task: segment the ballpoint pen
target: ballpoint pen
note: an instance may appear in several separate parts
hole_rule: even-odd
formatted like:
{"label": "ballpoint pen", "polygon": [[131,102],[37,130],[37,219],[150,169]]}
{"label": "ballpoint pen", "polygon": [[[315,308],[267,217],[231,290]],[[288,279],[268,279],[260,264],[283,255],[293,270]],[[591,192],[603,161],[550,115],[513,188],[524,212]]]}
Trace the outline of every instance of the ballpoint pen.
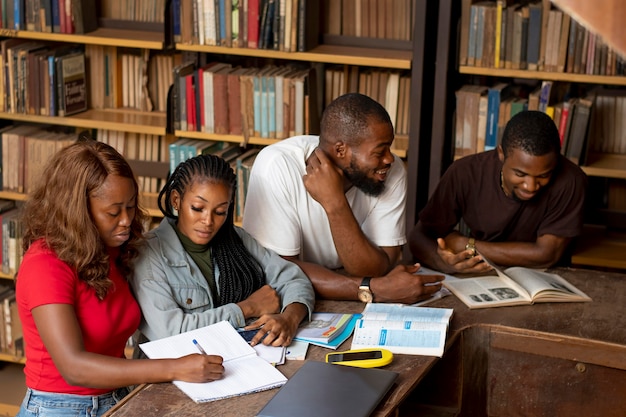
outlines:
{"label": "ballpoint pen", "polygon": [[197,347],[201,354],[206,355],[207,355],[206,351],[202,348],[202,346],[198,343],[196,339],[193,339],[193,342],[196,347]]}

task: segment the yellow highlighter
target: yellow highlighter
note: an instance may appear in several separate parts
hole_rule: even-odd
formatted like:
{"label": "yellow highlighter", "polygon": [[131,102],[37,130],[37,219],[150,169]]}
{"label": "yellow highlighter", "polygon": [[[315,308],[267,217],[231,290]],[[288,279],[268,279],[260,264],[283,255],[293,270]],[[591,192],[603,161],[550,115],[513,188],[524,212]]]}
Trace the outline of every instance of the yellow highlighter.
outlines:
{"label": "yellow highlighter", "polygon": [[386,349],[377,349],[365,348],[363,349],[350,350],[342,352],[334,352],[326,354],[326,362],[329,363],[349,366],[366,368],[381,367],[391,363],[393,359],[393,353]]}

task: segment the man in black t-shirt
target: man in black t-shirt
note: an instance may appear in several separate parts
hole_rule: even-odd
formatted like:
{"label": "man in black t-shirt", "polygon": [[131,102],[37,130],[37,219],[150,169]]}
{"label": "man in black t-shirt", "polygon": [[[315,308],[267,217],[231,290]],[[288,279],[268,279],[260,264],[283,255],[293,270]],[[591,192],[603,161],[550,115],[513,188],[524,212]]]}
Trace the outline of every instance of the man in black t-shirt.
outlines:
{"label": "man in black t-shirt", "polygon": [[[569,244],[582,231],[584,198],[588,178],[579,167],[561,155],[558,130],[550,117],[540,111],[526,111],[517,114],[508,122],[503,134],[502,143],[497,149],[465,157],[453,163],[443,176],[436,190],[419,216],[419,220],[409,236],[409,245],[413,254],[422,264],[446,273],[469,272],[483,272],[491,268],[477,255],[477,251],[495,264],[504,266],[549,267],[561,261]],[[461,220],[469,229],[469,236],[462,235],[456,227]]]}

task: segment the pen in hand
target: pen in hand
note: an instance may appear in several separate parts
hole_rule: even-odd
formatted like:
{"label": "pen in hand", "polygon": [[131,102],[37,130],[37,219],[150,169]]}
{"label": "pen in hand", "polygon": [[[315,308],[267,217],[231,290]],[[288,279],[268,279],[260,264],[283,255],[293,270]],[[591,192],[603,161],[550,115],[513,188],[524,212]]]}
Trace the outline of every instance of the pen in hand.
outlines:
{"label": "pen in hand", "polygon": [[206,355],[207,355],[206,351],[202,348],[202,346],[198,343],[196,339],[193,339],[193,342],[196,347],[197,347],[201,354]]}

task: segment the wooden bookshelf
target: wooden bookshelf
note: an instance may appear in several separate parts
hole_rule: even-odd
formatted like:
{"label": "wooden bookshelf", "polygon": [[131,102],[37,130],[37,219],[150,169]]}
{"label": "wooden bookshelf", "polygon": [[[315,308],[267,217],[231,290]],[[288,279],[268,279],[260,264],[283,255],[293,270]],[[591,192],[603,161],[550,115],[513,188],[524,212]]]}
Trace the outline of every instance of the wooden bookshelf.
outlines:
{"label": "wooden bookshelf", "polygon": [[626,86],[626,77],[620,76],[609,76],[582,74],[566,73],[543,71],[517,70],[509,69],[501,69],[480,67],[468,66],[459,66],[459,74],[489,76],[489,77],[512,78],[557,81],[577,83]]}
{"label": "wooden bookshelf", "polygon": [[293,61],[301,61],[331,64],[342,64],[360,66],[379,67],[393,69],[411,69],[412,59],[412,51],[368,48],[334,45],[320,45],[306,52],[284,52],[264,49],[232,48],[216,46],[185,44],[177,44],[175,49],[183,51],[199,52],[262,58],[267,59],[279,59]]}
{"label": "wooden bookshelf", "polygon": [[610,268],[626,270],[626,233],[620,233],[608,230],[604,227],[596,226],[585,226],[582,236],[578,238],[572,259],[572,264],[576,265],[606,268]]}
{"label": "wooden bookshelf", "polygon": [[25,364],[27,358],[23,357],[18,357],[11,355],[6,354],[4,353],[0,353],[0,362],[8,362],[21,364]]}
{"label": "wooden bookshelf", "polygon": [[101,129],[157,135],[166,135],[166,117],[165,113],[152,112],[142,112],[130,109],[106,109],[100,110],[94,109],[90,109],[84,112],[69,116],[61,117],[57,117],[34,115],[18,113],[0,113],[0,119],[10,120],[22,122],[45,124],[91,129]]}
{"label": "wooden bookshelf", "polygon": [[587,156],[587,161],[585,165],[581,167],[585,173],[589,176],[626,179],[626,154],[615,154],[593,153]]}
{"label": "wooden bookshelf", "polygon": [[[604,86],[626,86],[626,76],[613,76],[544,71],[495,68],[459,65],[457,60],[459,44],[457,41],[460,34],[461,3],[453,0],[442,0],[439,5],[439,23],[437,27],[437,68],[434,75],[434,92],[432,126],[430,133],[428,154],[421,163],[420,171],[428,168],[428,196],[434,191],[442,174],[453,160],[454,133],[452,121],[455,117],[455,91],[459,89],[463,83],[475,76],[479,78],[549,81]],[[586,228],[573,254],[573,262],[578,265],[626,269],[626,259],[624,255],[626,247],[626,236],[617,233],[613,230],[598,231],[594,229],[593,234]],[[581,168],[588,176],[609,178],[622,180],[626,179],[626,155],[593,152],[587,155],[586,162]],[[555,4],[568,3],[568,11],[575,9],[577,4],[581,7],[592,7],[582,0],[558,0]],[[602,21],[616,9],[610,1],[598,5],[602,10]],[[584,20],[586,14],[571,14],[574,19]],[[614,27],[606,27],[607,32],[614,31]],[[595,27],[599,32],[603,27]],[[611,47],[617,45],[609,43]]]}
{"label": "wooden bookshelf", "polygon": [[164,46],[163,33],[134,30],[105,28],[100,28],[87,34],[69,34],[13,30],[9,29],[0,29],[0,36],[7,37],[20,38],[52,42],[61,42],[107,46],[150,49],[157,50],[162,50]]}

